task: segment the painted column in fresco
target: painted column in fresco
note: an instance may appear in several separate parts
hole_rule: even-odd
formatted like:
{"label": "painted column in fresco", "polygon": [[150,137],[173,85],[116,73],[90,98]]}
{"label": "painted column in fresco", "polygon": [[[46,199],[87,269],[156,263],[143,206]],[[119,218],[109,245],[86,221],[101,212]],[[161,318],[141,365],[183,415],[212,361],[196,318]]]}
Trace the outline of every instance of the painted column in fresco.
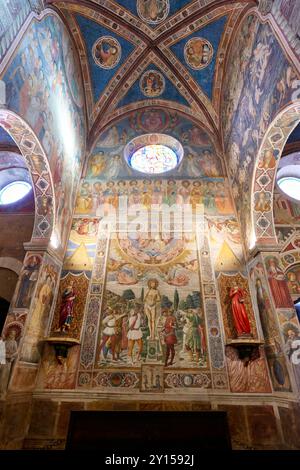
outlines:
{"label": "painted column in fresco", "polygon": [[101,241],[98,237],[99,219],[92,217],[78,217],[74,216],[60,278],[56,303],[48,335],[52,343],[57,338],[72,340],[74,345],[68,349],[68,355],[57,357],[57,353],[51,343],[45,345],[43,357],[37,381],[37,387],[48,389],[71,389],[75,387],[80,351],[80,342],[92,338],[93,332],[89,328],[87,338],[84,333],[85,310],[91,290],[96,297],[101,291],[98,281],[99,263],[101,248]]}
{"label": "painted column in fresco", "polygon": [[219,318],[219,306],[216,295],[216,288],[210,253],[210,250],[208,238],[208,228],[205,223],[205,232],[202,238],[201,234],[198,239],[199,260],[202,284],[204,303],[205,316],[207,324],[208,340],[211,362],[213,388],[220,389],[228,389],[228,376],[227,378],[224,350],[224,346],[222,338],[222,331]]}
{"label": "painted column in fresco", "polygon": [[278,252],[266,253],[262,254],[267,275],[270,292],[277,316],[283,345],[283,349],[289,364],[292,371],[292,385],[295,390],[300,390],[300,368],[298,363],[300,354],[296,354],[300,349],[296,342],[300,340],[299,327],[299,323],[293,301],[289,289],[288,280],[284,273],[284,256],[282,259]]}
{"label": "painted column in fresco", "polygon": [[84,326],[82,334],[82,342],[80,358],[80,369],[78,375],[78,386],[83,387],[87,387],[92,386],[92,373],[93,365],[95,360],[97,336],[99,328],[99,324],[103,297],[105,274],[106,259],[109,243],[109,233],[105,233],[103,230],[99,230],[97,241],[95,257],[88,294],[88,300],[86,305]]}
{"label": "painted column in fresco", "polygon": [[299,386],[299,380],[296,373],[298,373],[292,362],[292,340],[299,336],[299,326],[295,311],[281,264],[279,255],[275,252],[261,252],[252,260],[248,264],[250,283],[254,307],[258,314],[260,320],[261,332],[265,342],[264,347],[267,359],[272,382],[273,390],[277,392],[291,392],[297,388],[297,381]]}
{"label": "painted column in fresco", "polygon": [[43,340],[47,333],[50,316],[55,303],[61,266],[61,261],[49,252],[38,250],[36,251],[27,251],[11,305],[4,327],[3,334],[5,339],[7,362],[4,372],[3,381],[10,390],[31,390],[34,386],[43,347]]}
{"label": "painted column in fresco", "polygon": [[[224,329],[226,362],[231,392],[240,393],[271,393],[271,387],[263,348],[259,346],[259,341],[255,317],[252,306],[244,257],[241,244],[240,229],[235,217],[229,218],[209,218],[208,223],[210,228],[209,237],[209,244],[215,275],[218,285],[218,294],[222,317],[222,322]],[[239,347],[241,343],[246,344],[248,349],[245,356],[241,357]]]}

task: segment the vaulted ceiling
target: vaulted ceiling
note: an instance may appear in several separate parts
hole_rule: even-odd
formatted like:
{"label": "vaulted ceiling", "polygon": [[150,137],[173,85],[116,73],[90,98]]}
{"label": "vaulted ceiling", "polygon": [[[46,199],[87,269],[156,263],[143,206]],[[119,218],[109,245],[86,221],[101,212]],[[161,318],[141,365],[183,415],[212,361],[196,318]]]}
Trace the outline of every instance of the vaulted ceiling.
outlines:
{"label": "vaulted ceiling", "polygon": [[55,0],[48,0],[48,4],[60,11],[72,34],[80,56],[86,99],[89,130],[89,146],[91,147],[99,134],[105,128],[116,118],[134,109],[146,106],[161,106],[180,111],[205,125],[221,143],[220,115],[222,84],[227,55],[233,34],[246,11],[256,6],[257,1],[209,0],[69,0],[63,2]]}

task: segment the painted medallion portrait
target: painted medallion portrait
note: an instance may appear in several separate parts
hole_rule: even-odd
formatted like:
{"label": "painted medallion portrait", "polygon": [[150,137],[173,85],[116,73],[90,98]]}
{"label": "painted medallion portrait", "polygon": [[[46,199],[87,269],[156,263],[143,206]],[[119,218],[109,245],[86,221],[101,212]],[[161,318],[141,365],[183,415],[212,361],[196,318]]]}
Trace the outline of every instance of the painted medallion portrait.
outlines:
{"label": "painted medallion portrait", "polygon": [[111,69],[115,67],[119,63],[121,56],[121,47],[119,43],[115,38],[108,36],[103,36],[94,43],[92,51],[94,60],[97,65],[105,69]]}
{"label": "painted medallion portrait", "polygon": [[163,92],[165,88],[165,80],[162,74],[155,70],[147,70],[142,76],[140,80],[140,88],[143,94],[147,97],[151,98],[160,96]]}
{"label": "painted medallion portrait", "polygon": [[210,42],[203,38],[194,37],[189,40],[186,44],[184,48],[184,55],[186,63],[193,69],[199,70],[208,66],[212,59],[213,55],[213,48]]}
{"label": "painted medallion portrait", "polygon": [[170,7],[169,0],[137,0],[137,11],[140,18],[147,23],[152,24],[157,24],[165,20],[169,13]]}

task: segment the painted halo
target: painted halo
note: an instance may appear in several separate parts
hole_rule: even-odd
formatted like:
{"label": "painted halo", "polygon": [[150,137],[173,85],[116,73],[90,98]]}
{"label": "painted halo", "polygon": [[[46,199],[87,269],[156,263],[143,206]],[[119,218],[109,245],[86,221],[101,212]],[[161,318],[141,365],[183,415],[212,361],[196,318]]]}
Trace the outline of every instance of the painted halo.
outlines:
{"label": "painted halo", "polygon": [[155,25],[160,23],[166,19],[169,13],[170,9],[170,5],[169,0],[137,0],[137,5],[136,3],[138,15],[142,20],[151,25]]}
{"label": "painted halo", "polygon": [[160,96],[164,92],[165,88],[165,79],[163,75],[159,71],[155,70],[147,70],[141,77],[139,84],[141,92],[148,98],[152,98]]}
{"label": "painted halo", "polygon": [[117,39],[110,36],[101,36],[94,44],[92,50],[93,57],[96,64],[100,67],[106,69],[111,69],[115,67],[119,63],[121,56],[121,48],[120,44]]}
{"label": "painted halo", "polygon": [[210,42],[206,39],[198,37],[194,37],[187,41],[184,48],[184,54],[185,60],[189,67],[195,70],[200,70],[208,66],[212,59],[214,50]]}

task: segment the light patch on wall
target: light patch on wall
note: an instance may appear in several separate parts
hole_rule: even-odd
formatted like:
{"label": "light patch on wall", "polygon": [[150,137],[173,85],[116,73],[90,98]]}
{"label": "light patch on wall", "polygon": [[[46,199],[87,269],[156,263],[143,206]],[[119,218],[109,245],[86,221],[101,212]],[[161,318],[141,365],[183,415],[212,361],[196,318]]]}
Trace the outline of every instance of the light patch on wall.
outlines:
{"label": "light patch on wall", "polygon": [[65,98],[62,94],[57,94],[53,99],[55,103],[54,109],[56,110],[57,126],[61,131],[61,137],[66,164],[71,171],[73,168],[73,163],[74,155],[76,155],[76,139],[74,129],[74,122],[73,124],[70,108]]}

